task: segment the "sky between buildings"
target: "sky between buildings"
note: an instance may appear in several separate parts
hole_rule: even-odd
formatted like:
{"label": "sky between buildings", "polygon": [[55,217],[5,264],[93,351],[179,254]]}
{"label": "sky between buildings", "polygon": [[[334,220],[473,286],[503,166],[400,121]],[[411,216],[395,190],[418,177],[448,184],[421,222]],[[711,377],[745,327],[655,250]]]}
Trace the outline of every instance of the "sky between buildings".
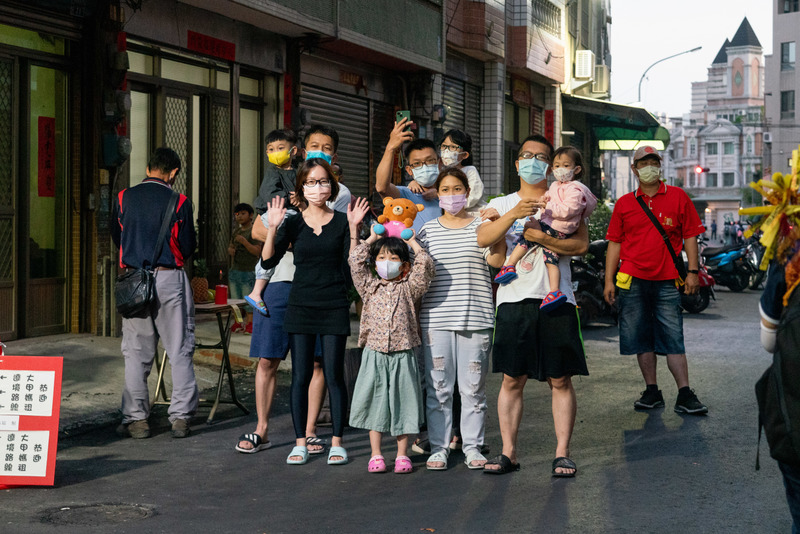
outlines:
{"label": "sky between buildings", "polygon": [[689,111],[691,103],[691,81],[706,81],[708,68],[727,38],[732,39],[745,15],[762,45],[765,56],[772,53],[772,0],[611,0],[610,46],[612,59],[611,100],[617,103],[628,104],[637,102],[639,81],[648,66],[662,58],[702,45],[701,50],[665,61],[652,68],[642,83],[641,100],[645,108],[654,113],[666,113],[670,116],[680,116]]}

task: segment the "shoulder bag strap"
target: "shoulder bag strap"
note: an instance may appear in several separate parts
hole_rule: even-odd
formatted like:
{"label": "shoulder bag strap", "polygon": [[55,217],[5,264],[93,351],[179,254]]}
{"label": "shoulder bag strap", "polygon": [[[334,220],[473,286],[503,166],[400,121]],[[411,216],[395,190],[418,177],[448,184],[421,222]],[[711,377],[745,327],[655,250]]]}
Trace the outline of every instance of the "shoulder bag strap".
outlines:
{"label": "shoulder bag strap", "polygon": [[687,273],[686,268],[682,260],[678,258],[663,227],[645,203],[641,196],[636,196],[635,194],[636,199],[641,207],[652,223],[659,232],[671,257],[679,275],[681,282],[686,279]]}
{"label": "shoulder bag strap", "polygon": [[155,269],[157,260],[160,253],[169,228],[169,224],[175,211],[179,194],[173,190],[167,206],[165,215],[160,229],[159,234],[151,263],[151,270]]}

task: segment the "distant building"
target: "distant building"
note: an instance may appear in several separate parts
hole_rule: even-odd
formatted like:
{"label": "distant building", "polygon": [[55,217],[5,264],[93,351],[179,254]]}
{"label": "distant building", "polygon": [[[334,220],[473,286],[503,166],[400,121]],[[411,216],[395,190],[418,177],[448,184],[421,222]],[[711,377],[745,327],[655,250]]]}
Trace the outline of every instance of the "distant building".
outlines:
{"label": "distant building", "polygon": [[[680,118],[672,118],[669,122],[671,144],[666,154],[665,177],[670,184],[683,187],[692,198],[699,213],[705,213],[706,228],[715,220],[720,227],[727,220],[737,220],[739,207],[752,203],[747,183],[760,179],[763,173],[762,159],[764,88],[764,59],[762,46],[748,21],[745,17],[733,38],[725,41],[708,70],[708,77],[706,81],[692,83],[692,110]],[[698,167],[704,171],[695,172]]]}
{"label": "distant building", "polygon": [[766,57],[766,93],[765,104],[767,126],[765,130],[764,147],[765,174],[788,171],[790,167],[789,158],[800,142],[800,133],[795,113],[798,106],[798,88],[800,88],[800,73],[795,69],[796,55],[796,44],[800,22],[800,6],[798,1],[773,0],[773,54]]}

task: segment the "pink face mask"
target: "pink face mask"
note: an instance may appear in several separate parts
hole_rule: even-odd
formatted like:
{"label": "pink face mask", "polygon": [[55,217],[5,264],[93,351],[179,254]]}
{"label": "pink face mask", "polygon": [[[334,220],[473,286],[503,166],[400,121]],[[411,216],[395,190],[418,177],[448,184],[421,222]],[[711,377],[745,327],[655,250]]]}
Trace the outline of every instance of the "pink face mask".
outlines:
{"label": "pink face mask", "polygon": [[466,198],[466,194],[456,194],[454,195],[443,195],[439,197],[439,207],[451,215],[456,215],[465,207],[467,202]]}
{"label": "pink face mask", "polygon": [[303,195],[309,204],[320,207],[331,197],[331,186],[324,187],[319,184],[313,186],[304,186]]}

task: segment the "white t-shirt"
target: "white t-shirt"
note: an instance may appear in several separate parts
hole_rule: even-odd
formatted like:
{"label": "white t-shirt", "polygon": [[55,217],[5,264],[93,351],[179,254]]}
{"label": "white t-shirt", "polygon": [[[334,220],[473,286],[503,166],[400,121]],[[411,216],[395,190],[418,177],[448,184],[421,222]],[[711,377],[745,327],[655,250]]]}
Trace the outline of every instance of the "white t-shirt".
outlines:
{"label": "white t-shirt", "polygon": [[427,250],[434,262],[436,274],[423,299],[420,314],[420,324],[423,329],[457,331],[473,331],[494,328],[494,311],[492,295],[491,280],[484,255],[484,249],[478,247],[476,233],[481,221],[477,218],[463,228],[453,229],[444,227],[437,218],[426,223],[419,233],[418,240],[421,246]]}
{"label": "white t-shirt", "polygon": [[328,207],[336,211],[346,213],[352,197],[350,190],[343,184],[339,182],[339,192],[334,201],[329,200],[325,203]]}
{"label": "white t-shirt", "polygon": [[[536,251],[531,259],[534,267],[530,273],[520,273],[518,263],[517,268],[518,278],[507,284],[499,286],[497,293],[497,306],[504,303],[519,302],[527,298],[542,299],[550,292],[547,271],[541,247],[537,247]],[[560,290],[571,304],[576,304],[572,290],[570,263],[571,257],[562,255],[559,262],[560,276]],[[517,205],[521,198],[517,192],[509,195],[495,198],[490,201],[488,207],[496,209],[500,216],[504,215]],[[527,219],[523,218],[515,221],[506,234],[507,258],[512,253],[516,239],[524,232],[524,225]],[[534,216],[538,221],[541,210]]]}

